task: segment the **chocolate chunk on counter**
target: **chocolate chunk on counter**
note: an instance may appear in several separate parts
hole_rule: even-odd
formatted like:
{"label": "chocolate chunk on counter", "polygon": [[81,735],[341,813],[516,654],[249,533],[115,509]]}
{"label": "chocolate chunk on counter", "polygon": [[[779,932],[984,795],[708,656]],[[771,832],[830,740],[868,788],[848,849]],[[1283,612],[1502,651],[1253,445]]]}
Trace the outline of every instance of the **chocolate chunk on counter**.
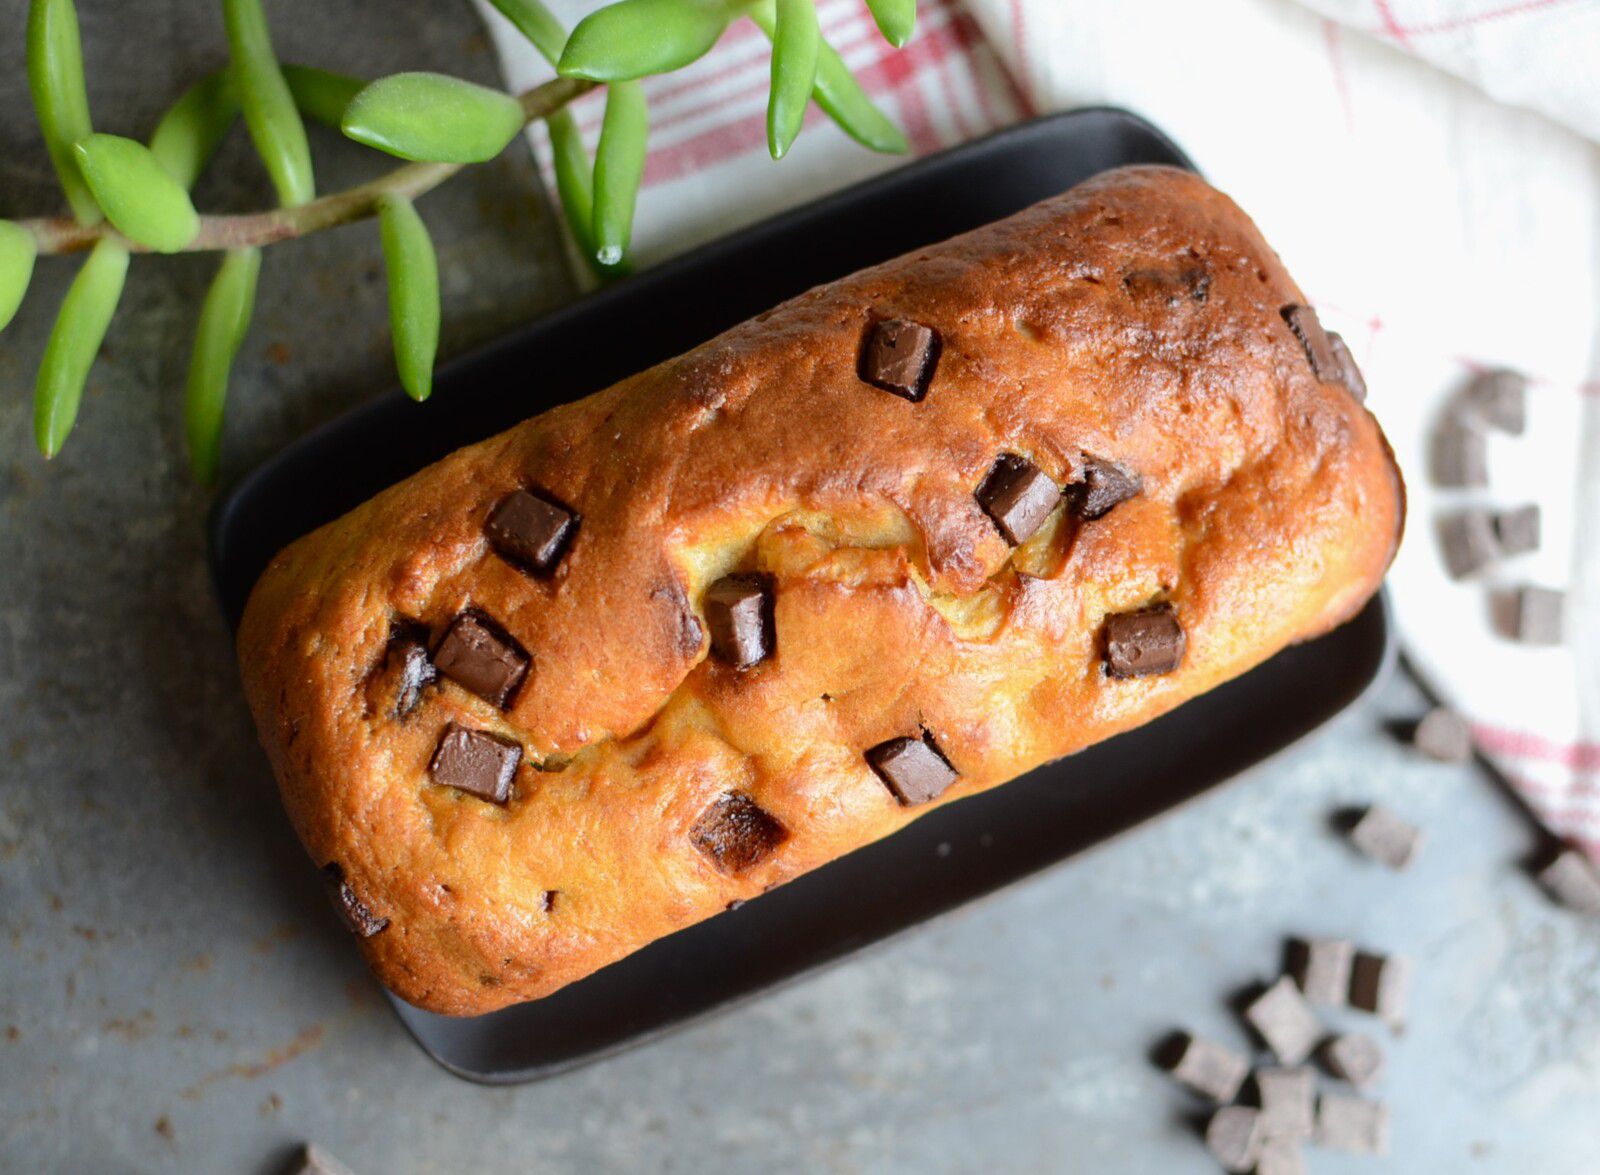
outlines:
{"label": "chocolate chunk on counter", "polygon": [[1037,467],[1022,457],[1007,453],[999,457],[976,492],[977,500],[1008,542],[1014,546],[1024,543],[1035,533],[1062,500],[1060,488]]}
{"label": "chocolate chunk on counter", "polygon": [[1281,307],[1280,314],[1301,344],[1316,378],[1323,381],[1343,382],[1343,370],[1338,356],[1314,309],[1306,305],[1293,304]]}
{"label": "chocolate chunk on counter", "polygon": [[902,806],[915,806],[929,802],[942,795],[960,775],[947,761],[930,735],[925,734],[921,737],[898,737],[875,746],[865,751],[865,758]]}
{"label": "chocolate chunk on counter", "polygon": [[1263,1141],[1254,1170],[1254,1175],[1306,1175],[1307,1170],[1303,1153],[1295,1140],[1269,1137]]}
{"label": "chocolate chunk on counter", "polygon": [[1473,380],[1466,390],[1465,405],[1467,412],[1483,425],[1514,435],[1520,435],[1525,431],[1528,381],[1525,376],[1511,370],[1496,370],[1482,373]]}
{"label": "chocolate chunk on counter", "polygon": [[1541,535],[1541,513],[1539,505],[1532,504],[1515,509],[1496,513],[1493,518],[1493,528],[1500,555],[1505,558],[1536,551],[1539,547]]}
{"label": "chocolate chunk on counter", "polygon": [[1309,1003],[1341,1007],[1346,1002],[1354,953],[1353,944],[1347,940],[1315,938],[1291,940],[1289,944],[1289,971]]}
{"label": "chocolate chunk on counter", "polygon": [[739,669],[747,668],[771,656],[775,646],[770,583],[763,576],[752,574],[729,575],[711,585],[703,596],[712,652],[722,660]]}
{"label": "chocolate chunk on counter", "polygon": [[518,490],[501,501],[491,513],[485,525],[485,532],[494,550],[510,563],[527,572],[546,573],[554,567],[576,531],[579,517],[567,508],[526,490]]}
{"label": "chocolate chunk on counter", "polygon": [[1105,671],[1111,677],[1121,679],[1169,673],[1180,666],[1186,647],[1186,636],[1170,603],[1150,608],[1106,617],[1102,631]]}
{"label": "chocolate chunk on counter", "polygon": [[764,860],[788,839],[789,833],[779,821],[764,810],[747,793],[732,790],[722,795],[702,812],[690,830],[690,842],[724,874],[737,875]]}
{"label": "chocolate chunk on counter", "polygon": [[1360,1089],[1364,1089],[1377,1082],[1384,1070],[1385,1058],[1381,1045],[1370,1036],[1360,1032],[1336,1036],[1322,1047],[1322,1057],[1330,1072]]}
{"label": "chocolate chunk on counter", "polygon": [[1424,838],[1421,830],[1382,805],[1374,804],[1364,812],[1350,832],[1350,839],[1353,845],[1365,855],[1395,869],[1404,869],[1419,850]]}
{"label": "chocolate chunk on counter", "polygon": [[1600,914],[1600,869],[1578,850],[1568,848],[1563,850],[1537,874],[1537,880],[1559,903],[1573,910],[1590,914]]}
{"label": "chocolate chunk on counter", "polygon": [[1185,1034],[1180,1049],[1168,1069],[1174,1078],[1192,1090],[1216,1103],[1225,1104],[1233,1101],[1248,1073],[1248,1061],[1243,1055],[1211,1039]]}
{"label": "chocolate chunk on counter", "polygon": [[1339,372],[1339,379],[1358,403],[1364,403],[1368,393],[1367,385],[1350,349],[1343,337],[1338,332],[1327,332],[1330,347],[1338,364]]}
{"label": "chocolate chunk on counter", "polygon": [[531,658],[513,639],[473,613],[465,612],[458,615],[438,644],[433,656],[434,664],[441,673],[498,707],[504,708],[528,671]]}
{"label": "chocolate chunk on counter", "polygon": [[1298,1065],[1309,1057],[1324,1034],[1323,1026],[1289,977],[1279,978],[1245,1009],[1245,1017],[1277,1059],[1287,1065]]}
{"label": "chocolate chunk on counter", "polygon": [[1474,746],[1470,726],[1462,715],[1445,707],[1434,707],[1419,721],[1412,735],[1412,743],[1417,750],[1430,758],[1443,762],[1463,763],[1471,759]]}
{"label": "chocolate chunk on counter", "polygon": [[489,802],[504,805],[510,797],[512,783],[522,756],[521,745],[485,731],[470,729],[451,723],[446,729],[429,764],[430,775],[435,783],[469,793]]}
{"label": "chocolate chunk on counter", "polygon": [[1213,1114],[1206,1127],[1205,1142],[1212,1155],[1226,1171],[1245,1175],[1253,1169],[1263,1141],[1259,1109],[1242,1106],[1224,1106]]}
{"label": "chocolate chunk on counter", "polygon": [[1066,486],[1064,491],[1070,511],[1081,520],[1092,521],[1101,518],[1116,506],[1138,495],[1143,489],[1142,476],[1120,464],[1085,455],[1081,479]]}
{"label": "chocolate chunk on counter", "polygon": [[1268,1138],[1301,1140],[1310,1138],[1314,1132],[1315,1112],[1315,1073],[1307,1066],[1282,1067],[1266,1066],[1257,1070],[1253,1078],[1261,1108],[1263,1132]]}
{"label": "chocolate chunk on counter", "polygon": [[920,401],[926,394],[939,360],[941,342],[938,333],[930,327],[906,320],[878,320],[868,328],[858,363],[858,374],[863,381],[912,401]]}
{"label": "chocolate chunk on counter", "polygon": [[1561,591],[1538,587],[1526,586],[1516,590],[1512,600],[1512,634],[1518,642],[1534,646],[1555,646],[1562,643],[1564,626],[1565,596]]}
{"label": "chocolate chunk on counter", "polygon": [[1381,1156],[1386,1154],[1388,1149],[1389,1117],[1387,1107],[1382,1103],[1341,1094],[1324,1094],[1319,1098],[1316,1141],[1319,1145],[1337,1150]]}
{"label": "chocolate chunk on counter", "polygon": [[1359,951],[1353,963],[1350,992],[1350,1006],[1378,1016],[1393,1028],[1403,1024],[1410,980],[1410,963],[1405,957],[1383,956]]}
{"label": "chocolate chunk on counter", "polygon": [[1480,509],[1465,509],[1439,519],[1439,533],[1445,568],[1453,579],[1461,579],[1477,573],[1495,562],[1501,552],[1496,538],[1493,520],[1488,512]]}
{"label": "chocolate chunk on counter", "polygon": [[1434,434],[1432,444],[1432,469],[1435,483],[1442,488],[1481,488],[1488,486],[1488,454],[1487,441],[1482,432],[1455,421],[1445,421]]}
{"label": "chocolate chunk on counter", "polygon": [[334,907],[349,930],[362,938],[370,938],[387,928],[390,920],[376,914],[360,899],[346,880],[342,867],[336,862],[331,862],[323,867],[323,875]]}

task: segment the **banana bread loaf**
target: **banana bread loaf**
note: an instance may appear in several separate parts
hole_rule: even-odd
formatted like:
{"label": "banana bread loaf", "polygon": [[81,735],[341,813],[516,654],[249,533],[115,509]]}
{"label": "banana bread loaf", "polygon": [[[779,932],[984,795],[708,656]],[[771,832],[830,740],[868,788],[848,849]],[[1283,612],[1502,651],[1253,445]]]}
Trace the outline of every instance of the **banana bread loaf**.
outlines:
{"label": "banana bread loaf", "polygon": [[440,1013],[476,1014],[547,994],[648,943],[896,830],[919,815],[1146,721],[1353,615],[1377,588],[1403,525],[1403,487],[1347,347],[1323,327],[1248,218],[1196,176],[1166,168],[1113,171],[1004,221],[808,292],[680,357],[453,454],[281,552],[252,593],[238,637],[245,689],[293,822],[380,979],[406,1000]]}

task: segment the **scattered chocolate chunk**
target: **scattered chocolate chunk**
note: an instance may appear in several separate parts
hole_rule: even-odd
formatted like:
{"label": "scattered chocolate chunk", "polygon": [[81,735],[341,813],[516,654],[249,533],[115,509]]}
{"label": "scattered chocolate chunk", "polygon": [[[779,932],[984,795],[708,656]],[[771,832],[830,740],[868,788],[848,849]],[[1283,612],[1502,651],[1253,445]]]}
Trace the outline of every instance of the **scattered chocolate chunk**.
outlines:
{"label": "scattered chocolate chunk", "polygon": [[1388,1151],[1389,1116],[1385,1104],[1353,1096],[1324,1093],[1319,1099],[1316,1141],[1319,1145],[1338,1150],[1382,1156]]}
{"label": "scattered chocolate chunk", "polygon": [[1475,574],[1495,562],[1500,553],[1491,516],[1486,510],[1465,509],[1439,519],[1439,532],[1443,556],[1447,571],[1456,580]]}
{"label": "scattered chocolate chunk", "polygon": [[1120,464],[1085,455],[1081,479],[1068,485],[1064,491],[1070,512],[1086,522],[1101,518],[1116,506],[1138,495],[1143,489],[1142,476]]}
{"label": "scattered chocolate chunk", "polygon": [[745,669],[771,656],[775,645],[771,590],[768,582],[763,576],[752,574],[729,575],[711,585],[705,593],[704,604],[713,654],[737,669]]}
{"label": "scattered chocolate chunk", "polygon": [[1252,1107],[1238,1106],[1224,1106],[1213,1114],[1206,1128],[1205,1141],[1207,1148],[1226,1171],[1246,1175],[1254,1167],[1262,1142],[1260,1111]]}
{"label": "scattered chocolate chunk", "polygon": [[1173,1059],[1170,1070],[1173,1077],[1188,1088],[1218,1104],[1233,1102],[1248,1073],[1248,1061],[1239,1053],[1209,1038],[1185,1035],[1181,1043],[1181,1050]]}
{"label": "scattered chocolate chunk", "polygon": [[933,328],[905,320],[895,319],[876,321],[868,329],[858,365],[858,374],[863,381],[912,401],[920,401],[926,394],[937,365],[941,348],[940,336]]}
{"label": "scattered chocolate chunk", "polygon": [[1470,726],[1462,715],[1446,707],[1434,707],[1419,721],[1412,735],[1412,743],[1417,750],[1430,758],[1443,762],[1461,763],[1471,759],[1474,746]]}
{"label": "scattered chocolate chunk", "polygon": [[1488,456],[1487,441],[1482,432],[1455,421],[1447,421],[1438,428],[1433,437],[1433,471],[1435,484],[1445,488],[1481,488],[1488,486]]}
{"label": "scattered chocolate chunk", "polygon": [[1337,362],[1339,370],[1339,379],[1358,403],[1364,403],[1368,393],[1367,385],[1350,349],[1343,337],[1338,332],[1327,332],[1329,344]]}
{"label": "scattered chocolate chunk", "polygon": [[1365,855],[1395,869],[1403,869],[1410,863],[1421,846],[1423,839],[1422,831],[1382,805],[1375,804],[1366,809],[1350,832],[1350,839],[1354,846]]}
{"label": "scattered chocolate chunk", "polygon": [[1201,305],[1207,300],[1211,283],[1210,272],[1202,265],[1194,265],[1175,270],[1155,268],[1130,271],[1123,277],[1123,287],[1135,301],[1160,300],[1169,308],[1176,308],[1187,300]]}
{"label": "scattered chocolate chunk", "polygon": [[1525,376],[1511,370],[1495,370],[1485,372],[1476,377],[1466,390],[1465,405],[1468,413],[1476,420],[1489,427],[1514,435],[1520,435],[1525,431],[1528,381]]}
{"label": "scattered chocolate chunk", "polygon": [[1564,623],[1565,597],[1561,591],[1538,587],[1527,586],[1517,589],[1513,598],[1512,621],[1512,634],[1518,642],[1535,646],[1554,646],[1562,643]]}
{"label": "scattered chocolate chunk", "polygon": [[1257,1070],[1254,1075],[1254,1082],[1261,1107],[1263,1132],[1268,1138],[1301,1140],[1310,1138],[1314,1130],[1315,1110],[1315,1073],[1307,1066],[1284,1067],[1268,1066]]}
{"label": "scattered chocolate chunk", "polygon": [[902,806],[914,806],[929,802],[941,795],[955,782],[959,774],[944,757],[931,735],[926,733],[921,737],[898,737],[874,746],[865,752],[866,760]]}
{"label": "scattered chocolate chunk", "polygon": [[1008,542],[1014,546],[1024,543],[1035,533],[1061,500],[1061,490],[1045,473],[1022,457],[1007,453],[999,457],[976,492],[977,500]]}
{"label": "scattered chocolate chunk", "polygon": [[575,513],[560,505],[526,490],[518,490],[501,501],[490,514],[485,525],[485,532],[494,550],[519,569],[533,573],[545,573],[552,569],[575,533],[579,520]]}
{"label": "scattered chocolate chunk", "polygon": [[1338,356],[1314,309],[1306,305],[1292,304],[1280,308],[1281,315],[1302,346],[1316,378],[1323,381],[1343,382],[1343,370]]}
{"label": "scattered chocolate chunk", "polygon": [[309,1143],[304,1147],[299,1164],[292,1175],[353,1175],[352,1170],[325,1149],[314,1143]]}
{"label": "scattered chocolate chunk", "polygon": [[1364,1089],[1377,1082],[1384,1069],[1385,1057],[1381,1046],[1371,1036],[1359,1033],[1337,1035],[1323,1046],[1322,1057],[1330,1072],[1360,1089]]}
{"label": "scattered chocolate chunk", "polygon": [[510,797],[512,783],[522,756],[521,745],[485,731],[469,729],[452,723],[447,726],[429,765],[430,775],[435,783],[469,793],[489,802],[504,805]]}
{"label": "scattered chocolate chunk", "polygon": [[1324,1034],[1322,1025],[1290,978],[1284,976],[1279,978],[1245,1009],[1245,1017],[1280,1062],[1289,1065],[1298,1065],[1310,1055]]}
{"label": "scattered chocolate chunk", "polygon": [[441,673],[495,705],[504,708],[528,671],[530,659],[527,653],[511,638],[474,613],[464,612],[455,619],[434,651],[434,663]]}
{"label": "scattered chocolate chunk", "polygon": [[760,807],[748,794],[738,791],[729,791],[720,796],[702,812],[690,830],[690,842],[724,874],[738,875],[765,859],[788,839],[789,833],[778,820]]}
{"label": "scattered chocolate chunk", "polygon": [[1303,1153],[1295,1141],[1287,1138],[1269,1138],[1263,1141],[1254,1170],[1254,1175],[1306,1175],[1306,1167]]}
{"label": "scattered chocolate chunk", "polygon": [[1357,1009],[1375,1014],[1392,1027],[1403,1025],[1410,980],[1410,963],[1405,957],[1385,956],[1359,952],[1354,960],[1351,977],[1350,1004]]}
{"label": "scattered chocolate chunk", "polygon": [[1600,914],[1600,870],[1577,849],[1565,848],[1537,874],[1537,879],[1559,903],[1573,910],[1590,914]]}
{"label": "scattered chocolate chunk", "polygon": [[1347,1000],[1354,949],[1352,942],[1338,939],[1292,939],[1289,944],[1290,973],[1309,1003],[1341,1007]]}
{"label": "scattered chocolate chunk", "polygon": [[1513,510],[1498,512],[1493,518],[1494,533],[1501,557],[1510,557],[1536,551],[1540,545],[1541,529],[1541,514],[1539,505],[1531,504]]}
{"label": "scattered chocolate chunk", "polygon": [[1124,679],[1173,672],[1181,663],[1186,647],[1186,636],[1171,604],[1162,604],[1139,611],[1106,616],[1103,629],[1104,663],[1107,674],[1114,678]]}
{"label": "scattered chocolate chunk", "polygon": [[329,862],[322,870],[335,909],[351,932],[363,938],[370,938],[384,930],[389,924],[389,919],[375,914],[356,894],[346,880],[342,867],[336,862]]}

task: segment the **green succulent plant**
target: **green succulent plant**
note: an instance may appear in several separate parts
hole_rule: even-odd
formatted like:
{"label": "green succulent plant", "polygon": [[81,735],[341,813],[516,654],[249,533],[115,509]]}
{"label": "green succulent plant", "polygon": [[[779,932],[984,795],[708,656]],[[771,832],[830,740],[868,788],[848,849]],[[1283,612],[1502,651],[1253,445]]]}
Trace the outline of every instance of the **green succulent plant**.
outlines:
{"label": "green succulent plant", "polygon": [[[436,73],[405,72],[370,82],[307,66],[279,63],[261,0],[220,0],[230,63],[179,95],[145,143],[93,130],[74,0],[30,0],[27,27],[28,80],[41,132],[69,211],[61,216],[0,220],[0,331],[24,299],[38,255],[86,253],[49,335],[34,390],[35,440],[46,458],[59,452],[73,425],[85,382],[116,310],[133,254],[214,251],[223,257],[200,310],[185,391],[184,429],[191,470],[204,483],[216,478],[230,369],[250,324],[264,247],[368,217],[379,219],[396,365],[403,389],[417,401],[430,395],[440,322],[440,294],[435,249],[414,202],[467,165],[493,159],[530,123],[542,120],[550,136],[558,201],[583,255],[602,279],[626,272],[634,210],[647,156],[649,115],[641,78],[682,69],[710,51],[733,22],[750,18],[773,43],[766,137],[772,158],[781,159],[792,146],[812,100],[855,140],[874,151],[904,152],[906,138],[873,104],[821,33],[813,0],[619,0],[588,15],[569,34],[539,0],[490,0],[557,71],[557,78],[516,96]],[[241,118],[278,198],[278,208],[242,215],[198,214],[188,195],[223,139]],[[352,141],[409,162],[372,181],[343,191],[317,195],[305,119],[337,128]],[[913,34],[916,0],[864,0],[884,37],[898,48]],[[568,105],[599,86],[607,90],[600,138],[591,161]]]}

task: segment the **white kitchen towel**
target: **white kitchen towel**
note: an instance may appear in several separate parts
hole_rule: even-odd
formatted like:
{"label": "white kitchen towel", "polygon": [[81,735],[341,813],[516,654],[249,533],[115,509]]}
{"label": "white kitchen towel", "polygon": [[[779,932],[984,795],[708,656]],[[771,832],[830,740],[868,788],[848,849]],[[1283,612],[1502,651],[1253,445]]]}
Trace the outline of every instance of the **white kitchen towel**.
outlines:
{"label": "white kitchen towel", "polygon": [[[824,30],[921,155],[1038,111],[1106,102],[1131,108],[1160,125],[1257,220],[1322,314],[1355,348],[1410,485],[1410,531],[1389,580],[1409,657],[1440,694],[1471,716],[1479,743],[1551,830],[1600,855],[1600,210],[1600,148],[1573,130],[1600,127],[1593,63],[1600,59],[1600,4],[1592,0],[1304,0],[1141,0],[934,0],[921,4],[917,38],[900,53],[882,43],[859,0],[818,0]],[[649,82],[652,151],[637,219],[635,259],[644,264],[896,164],[862,150],[815,114],[788,160],[773,165],[764,152],[765,39],[744,23],[691,70]],[[1492,438],[1490,490],[1463,494],[1430,486],[1428,438],[1452,396],[1474,371],[1503,364],[1533,376],[1526,435]],[[1437,519],[1466,504],[1515,505],[1540,504],[1546,529],[1542,548],[1468,584],[1450,581],[1439,558]],[[1531,649],[1507,641],[1493,626],[1494,593],[1528,582],[1570,591],[1566,642],[1561,648]],[[501,19],[489,19],[510,83],[531,86],[551,72]],[[558,0],[553,6],[570,25],[598,0]],[[586,98],[577,115],[592,143],[601,102]],[[548,168],[548,149],[536,132],[534,147]]]}

